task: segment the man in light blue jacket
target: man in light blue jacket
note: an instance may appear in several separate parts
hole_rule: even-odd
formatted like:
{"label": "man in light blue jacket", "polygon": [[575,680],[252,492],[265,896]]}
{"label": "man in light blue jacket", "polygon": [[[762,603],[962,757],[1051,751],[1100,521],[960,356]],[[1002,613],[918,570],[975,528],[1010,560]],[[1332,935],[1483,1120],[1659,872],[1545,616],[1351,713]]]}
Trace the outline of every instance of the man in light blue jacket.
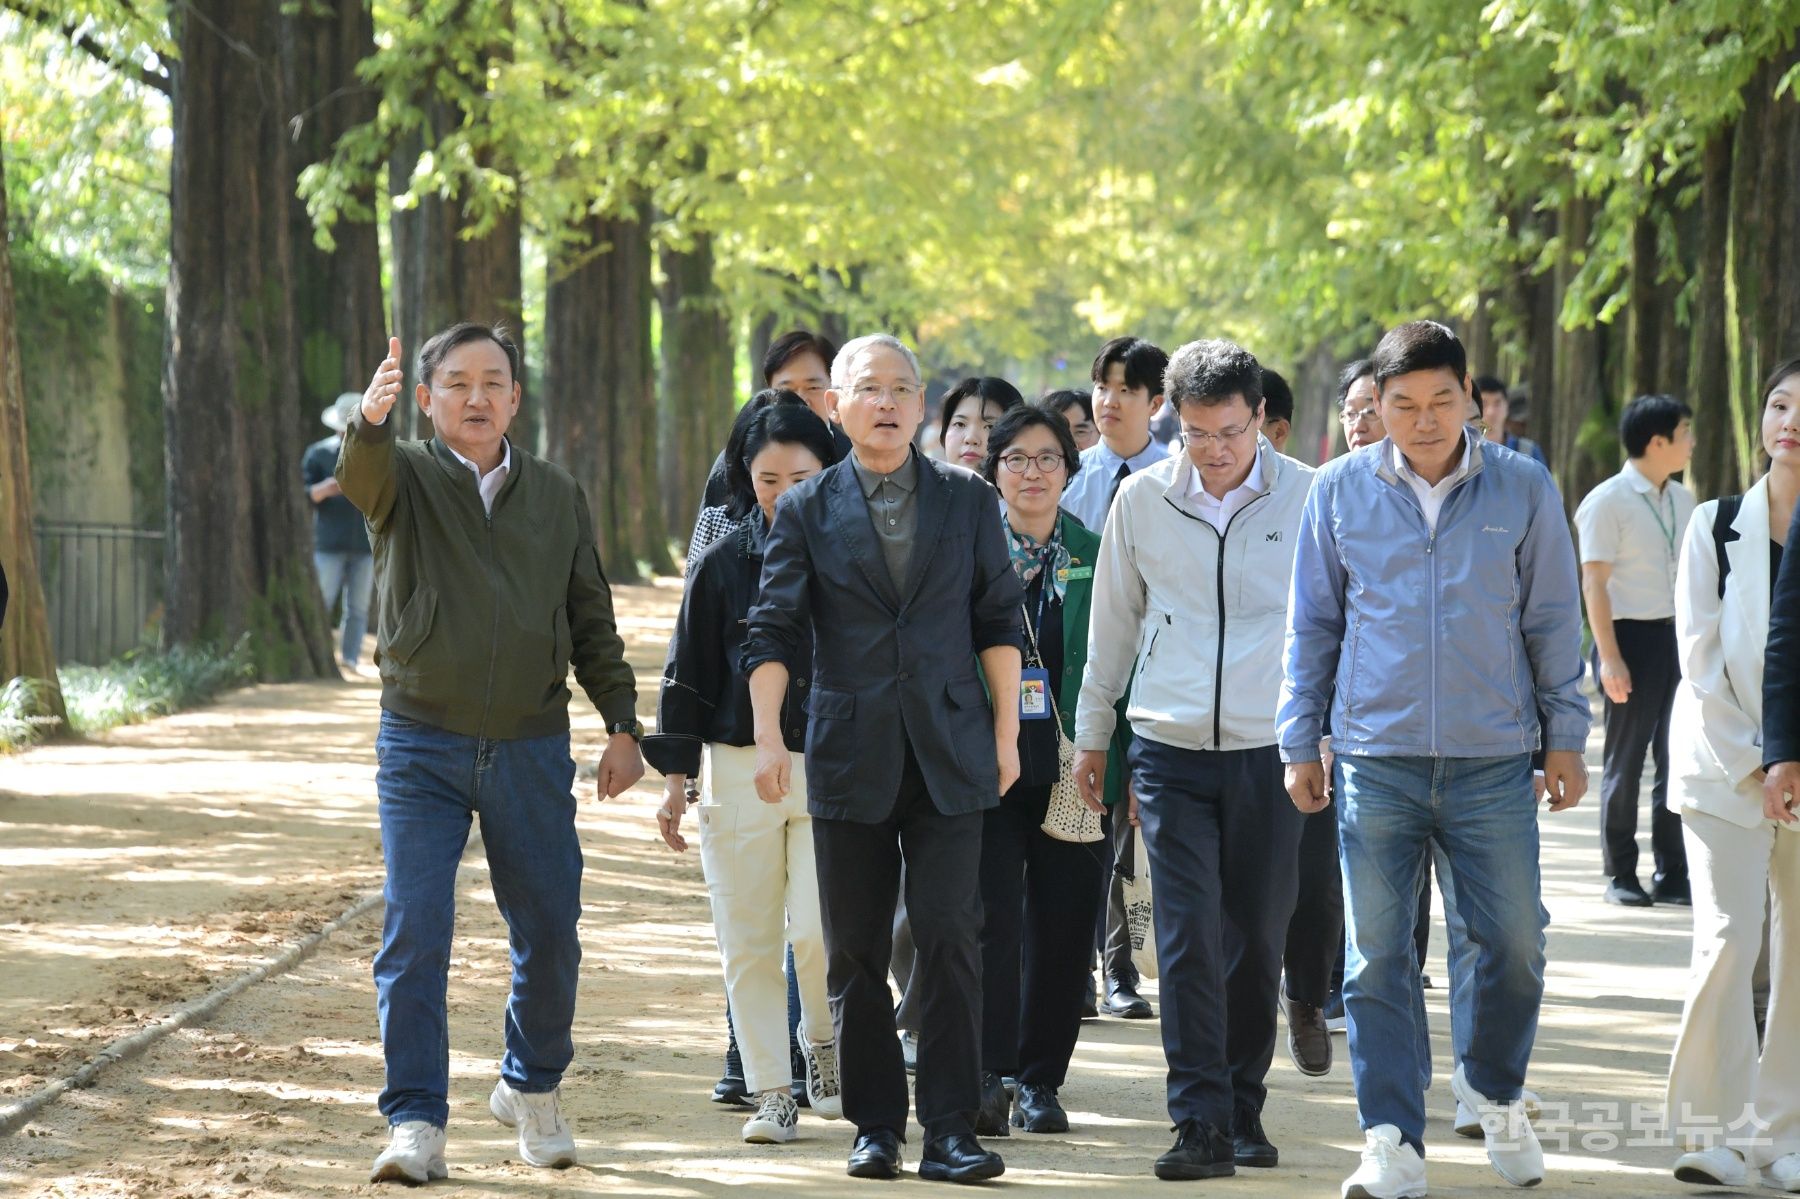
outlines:
{"label": "man in light blue jacket", "polygon": [[1301,811],[1319,811],[1330,801],[1319,752],[1329,702],[1347,908],[1348,951],[1345,992],[1353,1075],[1366,1142],[1361,1166],[1343,1185],[1346,1198],[1397,1199],[1425,1194],[1422,1032],[1417,1026],[1418,965],[1412,939],[1420,874],[1433,838],[1446,850],[1456,879],[1456,903],[1477,952],[1469,1048],[1451,1083],[1455,1094],[1480,1113],[1490,1161],[1505,1180],[1524,1187],[1542,1180],[1542,1153],[1519,1098],[1535,1034],[1543,987],[1544,945],[1532,755],[1541,748],[1550,810],[1573,808],[1587,788],[1582,756],[1591,714],[1582,695],[1577,561],[1561,502],[1547,470],[1526,457],[1489,445],[1465,422],[1471,396],[1464,349],[1449,328],[1423,320],[1388,332],[1372,358],[1385,440],[1329,463],[1318,472],[1302,518],[1293,579],[1278,725],[1288,791]]}

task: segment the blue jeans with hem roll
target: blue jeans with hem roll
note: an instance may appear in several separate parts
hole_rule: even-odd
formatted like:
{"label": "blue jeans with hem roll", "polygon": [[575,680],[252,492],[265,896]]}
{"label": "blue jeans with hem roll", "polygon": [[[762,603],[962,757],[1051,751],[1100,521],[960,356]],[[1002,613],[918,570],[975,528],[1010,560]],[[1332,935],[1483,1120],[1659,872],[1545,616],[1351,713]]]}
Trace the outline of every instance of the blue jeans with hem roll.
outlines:
{"label": "blue jeans with hem roll", "polygon": [[372,556],[368,553],[315,551],[314,562],[328,617],[341,596],[343,609],[340,655],[346,666],[357,666],[367,626],[373,579]]}
{"label": "blue jeans with hem roll", "polygon": [[1537,817],[1529,755],[1498,758],[1340,757],[1340,849],[1346,888],[1347,967],[1344,989],[1352,1067],[1362,1129],[1395,1124],[1406,1141],[1422,1151],[1425,1122],[1422,1079],[1428,1076],[1428,1049],[1413,933],[1422,865],[1435,840],[1451,867],[1453,900],[1474,960],[1464,975],[1465,996],[1452,996],[1464,1071],[1471,1088],[1497,1102],[1518,1097],[1535,1038],[1543,987],[1546,912],[1540,902]]}
{"label": "blue jeans with hem roll", "polygon": [[441,1128],[447,1123],[449,1064],[447,987],[454,923],[456,874],[474,819],[479,818],[495,899],[509,930],[512,987],[505,1013],[501,1075],[521,1093],[555,1090],[574,1053],[571,1032],[581,950],[578,933],[582,855],[574,824],[573,773],[569,733],[515,740],[478,740],[382,712],[377,740],[379,813],[386,873],[383,943],[373,962],[387,1079],[378,1106],[391,1125],[419,1119]]}

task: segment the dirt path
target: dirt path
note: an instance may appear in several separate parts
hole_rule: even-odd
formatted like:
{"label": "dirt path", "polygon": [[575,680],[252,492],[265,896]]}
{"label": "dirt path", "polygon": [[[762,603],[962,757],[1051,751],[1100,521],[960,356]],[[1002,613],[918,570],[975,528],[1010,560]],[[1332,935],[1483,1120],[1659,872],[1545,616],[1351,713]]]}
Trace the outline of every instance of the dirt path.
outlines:
{"label": "dirt path", "polygon": [[[91,745],[47,748],[0,760],[0,1103],[73,1066],[106,1041],[222,981],[327,920],[380,879],[371,770],[376,687],[363,683],[251,688],[218,706],[117,733]],[[464,862],[452,980],[451,1180],[432,1189],[460,1195],[722,1196],[745,1184],[791,1194],[834,1195],[862,1190],[841,1173],[850,1130],[806,1118],[796,1145],[753,1149],[738,1142],[739,1115],[706,1102],[722,1046],[722,990],[697,853],[675,857],[654,838],[655,777],[618,802],[582,805],[586,959],[565,1102],[585,1164],[560,1175],[526,1169],[484,1105],[497,1065],[507,975],[505,939],[478,851]],[[378,910],[335,936],[313,958],[56,1104],[0,1147],[0,1196],[193,1196],[359,1194],[386,1131],[373,1105],[382,1077],[369,966],[379,928]],[[1544,822],[1546,901],[1552,913],[1548,994],[1531,1080],[1551,1104],[1548,1186],[1601,1197],[1678,1193],[1665,1147],[1628,1144],[1658,1103],[1687,969],[1689,917],[1675,908],[1628,914],[1600,903],[1595,804]],[[1071,1136],[1000,1141],[1009,1169],[1003,1185],[1122,1195],[1158,1190],[1148,1166],[1168,1142],[1156,1024],[1103,1020],[1086,1025],[1064,1097],[1076,1127]],[[1250,1195],[1334,1195],[1360,1144],[1341,1037],[1337,1069],[1325,1079],[1302,1078],[1278,1052],[1265,1118],[1284,1166],[1215,1185]],[[1440,1082],[1432,1093],[1431,1179],[1433,1195],[1512,1194],[1489,1170],[1478,1145],[1448,1130],[1445,991],[1429,991]],[[648,714],[678,591],[668,584],[618,590],[621,614]],[[577,756],[597,753],[599,721],[577,721]],[[1428,970],[1444,980],[1441,943]]]}

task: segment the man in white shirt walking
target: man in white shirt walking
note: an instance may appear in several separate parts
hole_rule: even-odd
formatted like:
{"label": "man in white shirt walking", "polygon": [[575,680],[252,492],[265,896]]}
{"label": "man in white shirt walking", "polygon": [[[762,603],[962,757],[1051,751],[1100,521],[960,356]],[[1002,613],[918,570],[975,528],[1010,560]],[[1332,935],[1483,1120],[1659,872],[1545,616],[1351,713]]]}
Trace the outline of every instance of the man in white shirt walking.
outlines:
{"label": "man in white shirt walking", "polygon": [[[1141,338],[1122,336],[1104,343],[1092,364],[1092,411],[1102,439],[1082,453],[1080,466],[1066,489],[1060,506],[1093,532],[1102,533],[1110,506],[1125,478],[1165,460],[1171,451],[1165,441],[1152,435],[1151,421],[1164,406],[1163,381],[1169,358],[1159,347]],[[1110,881],[1103,925],[1095,930],[1105,987],[1097,1009],[1125,1019],[1152,1019],[1155,1011],[1138,993],[1138,973],[1132,962],[1119,865],[1128,873],[1135,849],[1135,829],[1120,815],[1115,815],[1109,828],[1116,866]]]}
{"label": "man in white shirt walking", "polygon": [[1287,926],[1294,902],[1301,815],[1284,801],[1275,727],[1281,649],[1295,541],[1313,470],[1279,454],[1260,435],[1264,415],[1261,369],[1253,356],[1227,341],[1200,341],[1176,351],[1165,384],[1179,415],[1186,451],[1127,479],[1106,520],[1094,585],[1089,662],[1077,709],[1075,777],[1097,803],[1119,699],[1130,688],[1127,714],[1133,725],[1131,813],[1143,834],[1152,872],[1169,1113],[1176,1126],[1176,1144],[1154,1164],[1160,1179],[1200,1179],[1232,1174],[1237,1166],[1274,1167],[1279,1157],[1259,1122],[1275,1040],[1278,981]]}
{"label": "man in white shirt walking", "polygon": [[[1687,466],[1694,448],[1689,407],[1671,396],[1655,395],[1634,398],[1621,416],[1620,431],[1629,459],[1619,472],[1587,494],[1576,513],[1584,595],[1605,699],[1605,740],[1601,794],[1603,854],[1608,903],[1643,907],[1658,902],[1687,906],[1690,892],[1680,818],[1668,805],[1670,715],[1680,679],[1674,597],[1680,546],[1696,502],[1690,490],[1670,477]],[[1651,826],[1655,873],[1651,892],[1639,882],[1637,834],[1639,794],[1646,750],[1654,761]]]}

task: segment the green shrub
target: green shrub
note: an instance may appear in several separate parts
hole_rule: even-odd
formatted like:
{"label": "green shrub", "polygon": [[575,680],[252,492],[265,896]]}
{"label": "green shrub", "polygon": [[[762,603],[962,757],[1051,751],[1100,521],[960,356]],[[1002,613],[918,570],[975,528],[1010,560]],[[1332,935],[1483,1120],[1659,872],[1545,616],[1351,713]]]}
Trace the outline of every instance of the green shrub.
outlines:
{"label": "green shrub", "polygon": [[[91,736],[115,727],[155,718],[206,702],[224,690],[253,681],[255,670],[247,636],[225,653],[214,647],[178,647],[169,651],[136,650],[102,667],[71,665],[58,670],[72,733]],[[0,690],[0,751],[19,748],[49,733],[42,721],[25,714],[35,710],[31,680],[15,679]]]}

